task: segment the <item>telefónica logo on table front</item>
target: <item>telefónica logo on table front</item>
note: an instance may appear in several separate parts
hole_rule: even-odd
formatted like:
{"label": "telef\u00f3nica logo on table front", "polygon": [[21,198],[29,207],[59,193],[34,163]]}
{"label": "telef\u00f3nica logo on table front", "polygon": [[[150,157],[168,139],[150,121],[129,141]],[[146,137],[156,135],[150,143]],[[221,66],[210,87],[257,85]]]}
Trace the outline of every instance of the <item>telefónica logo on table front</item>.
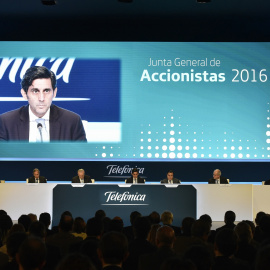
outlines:
{"label": "telef\u00f3nica logo on table front", "polygon": [[102,205],[149,205],[142,202],[144,202],[146,198],[146,194],[141,194],[137,192],[133,193],[131,193],[128,191],[126,191],[122,193],[115,191],[108,191],[104,193],[104,195],[107,203]]}
{"label": "telef\u00f3nica logo on table front", "polygon": [[[62,78],[65,83],[69,83],[69,79],[70,73],[72,69],[75,58],[48,58],[44,57],[37,59],[30,57],[26,58],[18,57],[6,57],[2,59],[0,66],[0,80],[3,78],[10,66],[11,66],[10,71],[8,77],[10,82],[15,83],[16,81],[16,75],[21,68],[20,75],[20,79],[22,79],[27,69],[33,66],[42,66],[46,62],[46,66],[55,73],[57,79]],[[60,71],[60,64],[62,69]],[[63,66],[64,62],[66,64]]]}

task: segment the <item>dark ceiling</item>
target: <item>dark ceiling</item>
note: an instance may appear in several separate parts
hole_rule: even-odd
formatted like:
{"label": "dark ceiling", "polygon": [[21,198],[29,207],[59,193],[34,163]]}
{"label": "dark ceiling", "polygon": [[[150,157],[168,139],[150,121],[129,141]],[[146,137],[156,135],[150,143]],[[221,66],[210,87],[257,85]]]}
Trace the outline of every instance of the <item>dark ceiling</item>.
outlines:
{"label": "dark ceiling", "polygon": [[55,6],[43,6],[40,0],[8,0],[2,2],[0,8],[0,27],[1,40],[83,40],[140,41],[252,41],[270,41],[269,31],[270,27],[270,1],[264,0],[214,0],[210,3],[200,4],[193,0],[133,0],[133,3],[122,3],[117,0],[58,0]]}

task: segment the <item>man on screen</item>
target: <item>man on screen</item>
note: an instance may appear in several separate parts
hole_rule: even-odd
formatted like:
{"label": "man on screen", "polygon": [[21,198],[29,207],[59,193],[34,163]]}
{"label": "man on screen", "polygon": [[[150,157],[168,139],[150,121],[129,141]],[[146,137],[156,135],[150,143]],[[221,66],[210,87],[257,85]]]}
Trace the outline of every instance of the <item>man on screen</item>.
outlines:
{"label": "man on screen", "polygon": [[78,175],[72,178],[72,183],[91,183],[91,177],[89,175],[85,175],[85,173],[84,169],[79,169],[77,173],[78,173]]}
{"label": "man on screen", "polygon": [[221,171],[219,169],[215,169],[213,173],[213,178],[209,179],[208,184],[228,184],[228,182],[227,178],[221,176]]}
{"label": "man on screen", "polygon": [[28,69],[25,74],[21,83],[21,94],[24,99],[28,101],[28,105],[22,107],[18,109],[0,115],[0,140],[5,141],[15,141],[44,142],[64,140],[71,141],[86,141],[86,135],[80,116],[72,112],[56,106],[52,104],[52,100],[56,97],[57,92],[56,81],[56,77],[53,72],[42,66],[33,66]]}
{"label": "man on screen", "polygon": [[28,179],[28,183],[47,183],[47,179],[43,176],[40,176],[40,172],[38,168],[35,168],[33,171],[33,176],[32,176]]}
{"label": "man on screen", "polygon": [[126,178],[126,183],[134,183],[132,184],[143,183],[144,185],[145,181],[143,178],[139,177],[139,172],[137,168],[133,168],[131,175],[132,173],[132,177],[131,177],[127,179]]}
{"label": "man on screen", "polygon": [[172,170],[169,170],[167,173],[167,178],[166,178],[160,181],[162,182],[159,183],[166,184],[179,184],[182,182],[179,179],[175,178],[174,179],[174,174]]}

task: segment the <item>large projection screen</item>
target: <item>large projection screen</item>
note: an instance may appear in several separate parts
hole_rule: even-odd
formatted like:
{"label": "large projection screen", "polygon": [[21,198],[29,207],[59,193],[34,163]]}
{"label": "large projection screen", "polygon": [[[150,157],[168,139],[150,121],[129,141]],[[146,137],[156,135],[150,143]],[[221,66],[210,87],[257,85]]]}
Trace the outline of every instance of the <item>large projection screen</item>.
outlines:
{"label": "large projection screen", "polygon": [[188,161],[268,161],[270,156],[269,72],[270,68],[270,43],[250,43],[162,42],[0,42],[0,114],[16,109],[27,104],[20,94],[20,82],[27,68],[36,65],[43,65],[56,72],[58,91],[54,104],[77,113],[82,118],[87,137],[87,143],[70,142],[30,143],[26,141],[4,141],[0,143],[0,160],[7,160],[78,160],[82,159],[91,160]]}

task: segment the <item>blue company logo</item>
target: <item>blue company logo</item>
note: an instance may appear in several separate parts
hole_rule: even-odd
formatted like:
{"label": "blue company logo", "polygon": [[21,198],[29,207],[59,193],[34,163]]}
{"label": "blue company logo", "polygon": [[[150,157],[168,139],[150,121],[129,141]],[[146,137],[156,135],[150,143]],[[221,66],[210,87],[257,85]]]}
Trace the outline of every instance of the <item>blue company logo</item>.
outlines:
{"label": "blue company logo", "polygon": [[120,60],[110,60],[104,59],[96,60],[69,58],[51,58],[45,57],[37,58],[29,57],[27,58],[15,57],[0,58],[0,114],[17,108],[26,104],[26,101],[22,99],[20,92],[21,87],[20,83],[26,70],[31,66],[45,66],[50,69],[56,74],[58,91],[57,96],[54,100],[53,103],[59,106],[75,112],[79,114],[83,120],[90,122],[120,122]]}

